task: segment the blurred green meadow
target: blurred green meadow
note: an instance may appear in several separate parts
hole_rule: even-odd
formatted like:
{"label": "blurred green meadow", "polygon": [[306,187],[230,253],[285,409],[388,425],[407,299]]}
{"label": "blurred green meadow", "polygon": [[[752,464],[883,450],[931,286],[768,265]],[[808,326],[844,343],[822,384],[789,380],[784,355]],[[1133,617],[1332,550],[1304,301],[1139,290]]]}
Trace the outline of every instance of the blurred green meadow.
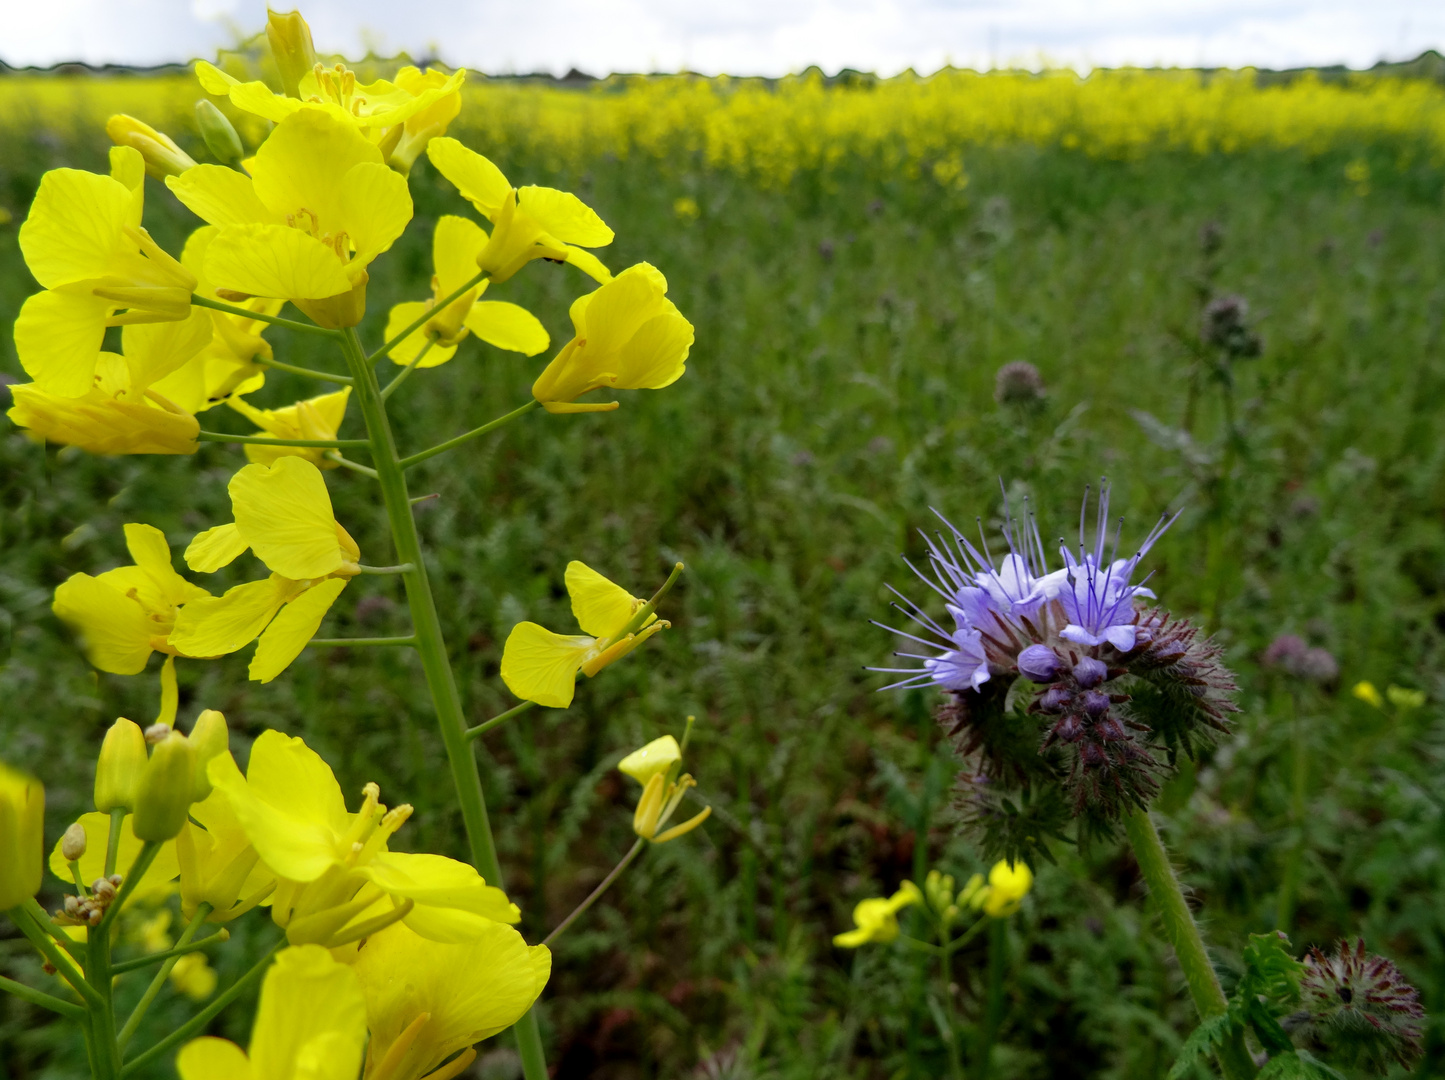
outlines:
{"label": "blurred green meadow", "polygon": [[[1057,145],[975,145],[962,155],[967,178],[891,168],[862,155],[767,186],[693,156],[596,155],[577,161],[514,141],[498,149],[461,130],[515,181],[573,189],[618,231],[608,265],[655,262],[698,334],[685,378],[664,392],[627,394],[616,413],[527,418],[414,470],[419,520],[468,714],[477,724],[513,704],[497,676],[502,641],[520,619],[571,629],[562,569],[574,557],[647,596],[679,559],[688,570],[662,610],[674,629],[581,687],[570,711],[536,710],[486,736],[478,750],[508,883],[533,942],[564,917],[629,847],[633,792],[612,768],[623,753],[698,716],[688,761],[715,816],[686,839],[654,849],[560,942],[540,1017],[558,1078],[924,1078],[943,1074],[946,1054],[925,1004],[927,959],[893,948],[834,949],[855,903],[936,866],[961,878],[984,867],[949,806],[956,764],[932,717],[937,694],[888,691],[866,665],[892,666],[888,582],[922,597],[899,555],[920,556],[933,509],[998,538],[1004,498],[1030,497],[1047,538],[1071,533],[1084,487],[1107,475],[1130,544],[1167,508],[1184,512],[1148,559],[1162,605],[1209,625],[1241,680],[1235,732],[1168,783],[1157,807],[1228,983],[1246,936],[1278,925],[1283,881],[1297,883],[1288,929],[1298,948],[1357,934],[1401,965],[1433,1016],[1423,1075],[1445,1071],[1445,524],[1445,161],[1385,143],[1199,154],[1167,147],[1117,160]],[[157,678],[96,675],[48,606],[59,581],[124,563],[123,522],[155,524],[178,550],[197,531],[230,518],[225,482],[244,461],[239,449],[204,443],[195,458],[93,458],[36,445],[6,423],[0,445],[0,758],[45,778],[51,841],[88,805],[97,742],[116,715],[145,722],[155,713]],[[1007,1002],[994,1077],[1164,1077],[1196,1017],[1123,840],[1057,851],[1008,933]],[[354,796],[368,779],[417,810],[400,844],[461,857],[466,844],[418,663],[408,651],[311,649],[274,684],[248,683],[244,656],[179,664],[183,723],[207,706],[226,713],[237,757],[268,726],[305,737]],[[525,360],[469,340],[450,364],[409,379],[392,414],[402,446],[419,449],[522,404],[545,356]],[[104,132],[63,132],[6,128],[0,166],[0,325],[33,289],[15,234],[43,170],[61,165],[104,170]],[[418,223],[372,270],[364,340],[378,344],[389,305],[428,293],[431,221],[466,206],[423,160],[410,177]],[[23,1002],[0,997],[0,1074],[18,1080],[84,1076],[80,1041]],[[540,264],[491,293],[537,312],[558,345],[571,336],[566,304],[588,284],[571,268]],[[406,633],[399,583],[360,577],[322,629],[329,636]],[[380,500],[367,478],[337,470],[327,478],[338,515],[372,565],[392,562]],[[1222,366],[1199,339],[1203,306],[1228,293],[1245,297],[1261,354]],[[1271,640],[1288,632],[1333,655],[1339,675],[1320,685],[1260,663]],[[144,224],[175,252],[196,221],[151,180]],[[1039,402],[997,402],[995,372],[1018,359],[1037,366],[1047,390]],[[217,952],[222,983],[249,965],[276,931],[257,919],[232,925],[249,948]],[[960,1010],[975,1024],[986,970],[982,939],[958,961]],[[18,937],[0,937],[0,970],[38,985],[45,978]],[[1426,704],[1373,706],[1349,693],[1357,682],[1425,691]],[[509,1036],[484,1044],[475,1077],[519,1076]],[[269,331],[278,359],[339,370],[312,342]],[[319,391],[298,377],[274,372],[255,404],[282,404]],[[169,999],[148,1016],[145,1042],[177,1023],[185,1003]],[[246,1011],[231,1010],[213,1030],[245,1042]],[[244,433],[250,425],[218,408],[202,426]],[[0,374],[22,376],[8,334],[0,335]]]}

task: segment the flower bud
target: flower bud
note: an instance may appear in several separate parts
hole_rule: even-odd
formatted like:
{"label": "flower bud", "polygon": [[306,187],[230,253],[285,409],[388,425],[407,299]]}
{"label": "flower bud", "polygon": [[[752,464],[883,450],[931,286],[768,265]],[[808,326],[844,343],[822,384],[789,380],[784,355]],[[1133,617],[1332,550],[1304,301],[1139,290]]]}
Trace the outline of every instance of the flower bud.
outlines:
{"label": "flower bud", "polygon": [[194,751],[195,762],[193,800],[199,802],[211,795],[212,786],[207,775],[207,766],[211,760],[227,752],[229,748],[229,731],[223,714],[218,711],[209,709],[203,711],[197,719],[188,740]]}
{"label": "flower bud", "polygon": [[1033,682],[1043,684],[1055,681],[1063,665],[1056,653],[1046,645],[1034,644],[1026,648],[1019,654],[1017,662],[1020,672]]}
{"label": "flower bud", "polygon": [[135,836],[142,841],[159,842],[175,838],[185,824],[193,797],[195,751],[185,736],[173,731],[157,746],[148,763],[138,790],[132,825]]}
{"label": "flower bud", "polygon": [[0,910],[7,910],[18,906],[35,895],[40,889],[42,878],[44,790],[39,781],[0,764]]}
{"label": "flower bud", "polygon": [[1108,672],[1107,666],[1098,659],[1086,656],[1077,663],[1073,670],[1073,674],[1080,687],[1087,689],[1093,688],[1101,683],[1106,679]]}
{"label": "flower bud", "polygon": [[116,145],[132,147],[140,152],[145,162],[146,172],[154,178],[163,180],[167,176],[177,175],[198,164],[179,147],[171,138],[137,119],[124,114],[117,114],[110,117],[106,125],[106,133]]}
{"label": "flower bud", "polygon": [[308,25],[297,10],[284,14],[268,10],[268,21],[266,32],[286,95],[299,98],[299,83],[304,76],[312,71],[317,62],[311,33]]}
{"label": "flower bud", "polygon": [[70,825],[62,836],[61,849],[62,857],[68,862],[74,862],[83,857],[87,849],[87,839],[84,827],[78,821]]}
{"label": "flower bud", "polygon": [[115,809],[133,810],[138,786],[147,765],[147,751],[145,737],[140,727],[126,718],[119,718],[108,731],[103,741],[97,765],[94,793],[95,807],[99,812],[108,813]]}
{"label": "flower bud", "polygon": [[1080,695],[1080,703],[1084,712],[1092,718],[1097,719],[1103,716],[1108,710],[1111,702],[1109,695],[1097,690],[1089,690]]}
{"label": "flower bud", "polygon": [[240,162],[244,156],[244,148],[235,129],[229,120],[212,101],[202,98],[195,103],[195,111],[198,127],[207,147],[218,160],[227,165],[234,165]]}

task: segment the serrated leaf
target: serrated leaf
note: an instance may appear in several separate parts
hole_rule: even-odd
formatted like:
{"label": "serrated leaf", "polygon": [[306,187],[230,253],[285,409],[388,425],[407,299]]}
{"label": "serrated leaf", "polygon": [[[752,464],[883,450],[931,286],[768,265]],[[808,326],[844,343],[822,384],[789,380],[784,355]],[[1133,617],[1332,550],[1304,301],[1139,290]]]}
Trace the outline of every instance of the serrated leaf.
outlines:
{"label": "serrated leaf", "polygon": [[1228,1012],[1205,1018],[1188,1037],[1181,1048],[1178,1056],[1168,1075],[1167,1080],[1181,1080],[1195,1064],[1212,1053],[1214,1049],[1228,1037],[1234,1025],[1234,1020]]}
{"label": "serrated leaf", "polygon": [[1257,1080],[1348,1080],[1345,1076],[1303,1050],[1294,1050],[1274,1056],[1262,1067],[1257,1075]]}

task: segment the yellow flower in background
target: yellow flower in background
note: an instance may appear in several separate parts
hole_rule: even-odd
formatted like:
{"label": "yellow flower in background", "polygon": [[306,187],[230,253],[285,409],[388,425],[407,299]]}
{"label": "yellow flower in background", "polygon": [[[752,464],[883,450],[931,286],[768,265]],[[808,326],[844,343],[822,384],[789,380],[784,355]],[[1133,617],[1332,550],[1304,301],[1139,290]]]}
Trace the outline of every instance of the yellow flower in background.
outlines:
{"label": "yellow flower in background", "polygon": [[[476,1056],[473,1045],[511,1026],[532,1006],[549,979],[552,957],[546,946],[528,946],[519,933],[510,927],[491,922],[477,939],[463,944],[442,944],[422,938],[402,923],[369,937],[353,964],[365,998],[370,1037],[364,1080],[449,1080],[469,1067]],[[465,1051],[443,1066],[443,1061],[459,1051]]]}
{"label": "yellow flower in background", "polygon": [[276,888],[277,876],[262,863],[225,794],[214,790],[210,795],[190,808],[191,820],[174,841],[179,870],[182,913],[188,920],[194,916],[202,902],[211,906],[208,922],[224,923],[244,914],[266,899]]}
{"label": "yellow flower in background", "polygon": [[[192,415],[211,408],[234,394],[251,393],[265,385],[265,369],[259,361],[273,358],[272,347],[261,335],[267,324],[258,319],[211,309],[199,309],[210,319],[212,331],[211,340],[194,358],[153,384],[156,391]],[[196,294],[211,299],[217,299],[216,287],[205,274],[205,258],[211,243],[219,233],[217,226],[203,226],[192,233],[182,252],[181,264],[197,277]],[[273,316],[279,313],[285,300],[255,297],[238,303],[252,312]]]}
{"label": "yellow flower in background", "polygon": [[214,759],[207,770],[214,788],[228,799],[240,826],[264,863],[281,880],[271,899],[272,918],[294,944],[320,943],[332,948],[360,940],[399,920],[430,940],[455,943],[480,940],[494,922],[515,923],[521,916],[501,890],[487,885],[471,866],[441,856],[390,852],[386,842],[413,812],[409,804],[387,811],[374,784],[365,785],[362,809],[351,815],[330,766],[301,740],[269,729],[254,742],[244,778],[229,754]]}
{"label": "yellow flower in background", "polygon": [[[306,440],[334,440],[344,418],[351,388],[345,387],[339,391],[321,395],[278,409],[258,409],[236,395],[228,400],[229,407],[248,418],[261,430],[257,433],[283,439]],[[337,468],[337,463],[324,457],[325,449],[318,447],[292,447],[245,444],[244,450],[248,459],[254,463],[269,464],[282,457],[291,456],[303,458],[321,469]]]}
{"label": "yellow flower in background", "polygon": [[14,326],[14,338],[21,365],[41,389],[58,396],[77,397],[92,389],[106,326],[187,319],[191,315],[190,296],[196,282],[193,275],[155,244],[140,224],[143,205],[144,162],[140,153],[131,147],[112,147],[110,176],[73,169],[55,169],[44,174],[28,216],[19,231],[19,243],[28,268],[45,290],[26,299]]}
{"label": "yellow flower in background", "polygon": [[1390,703],[1402,712],[1422,707],[1426,700],[1426,695],[1422,691],[1406,689],[1395,685],[1389,685],[1386,691],[1386,696]]}
{"label": "yellow flower in background", "polygon": [[130,147],[138,151],[143,157],[147,174],[157,179],[183,172],[198,164],[168,136],[133,117],[123,114],[117,114],[110,117],[105,126],[107,134],[116,145]]}
{"label": "yellow flower in background", "polygon": [[335,517],[321,472],[305,458],[284,455],[269,465],[253,464],[240,469],[228,484],[235,522],[204,531],[193,539],[184,556],[190,569],[213,573],[249,549],[273,572],[269,578],[236,586],[221,596],[200,598],[186,605],[179,614],[171,642],[187,655],[218,656],[234,652],[261,637],[248,674],[253,681],[270,682],[301,653],[348,581],[359,572],[360,549]]}
{"label": "yellow flower in background", "polygon": [[531,261],[540,258],[570,263],[600,282],[610,281],[611,274],[596,256],[583,249],[610,245],[615,235],[591,209],[570,193],[536,185],[515,189],[493,162],[451,138],[436,138],[426,148],[433,166],[494,226],[491,234],[475,260],[494,282],[504,282]]}
{"label": "yellow flower in background", "polygon": [[39,781],[0,763],[0,911],[16,907],[38,894],[42,881],[43,832],[44,824],[44,787]]}
{"label": "yellow flower in background", "polygon": [[193,360],[211,341],[211,326],[202,309],[196,308],[186,320],[155,324],[127,325],[122,332],[122,356],[101,351],[93,368],[93,386],[79,397],[53,394],[38,383],[15,385],[11,389],[15,404],[7,415],[34,438],[62,445],[74,445],[95,454],[190,454],[196,452],[199,424],[189,412],[164,396],[154,385]]}
{"label": "yellow flower in background", "polygon": [[250,176],[222,166],[202,165],[166,182],[181,202],[220,231],[209,243],[204,262],[206,276],[225,297],[266,297],[291,301],[320,324],[332,328],[357,324],[365,308],[366,266],[400,236],[414,212],[405,179],[385,166],[381,151],[353,126],[322,111],[309,108],[286,117],[274,129],[249,163]]}
{"label": "yellow flower in background", "polygon": [[1021,860],[1012,864],[1007,860],[1000,860],[990,870],[986,886],[982,875],[974,874],[959,895],[957,904],[970,906],[990,917],[1001,918],[1014,914],[1020,907],[1023,899],[1031,889],[1034,877],[1028,865]]}
{"label": "yellow flower in background", "polygon": [[1370,681],[1359,681],[1352,689],[1352,696],[1378,709],[1383,709],[1384,699],[1376,687]]}
{"label": "yellow flower in background", "polygon": [[204,655],[184,652],[169,641],[180,607],[211,594],[185,580],[172,566],[169,546],[162,532],[149,525],[131,523],[124,526],[126,543],[135,565],[116,568],[95,576],[77,572],[56,588],[52,611],[80,635],[89,661],[102,671],[125,675],[141,673],[153,651],[173,655]]}
{"label": "yellow flower in background", "polygon": [[248,1052],[227,1040],[207,1036],[188,1042],[175,1060],[181,1080],[355,1080],[361,1068],[366,1037],[366,1006],[356,973],[317,945],[282,950],[263,981]]}
{"label": "yellow flower in background", "polygon": [[533,384],[533,396],[550,412],[606,411],[617,408],[619,403],[576,404],[574,399],[594,389],[660,389],[681,378],[694,336],[693,327],[666,296],[667,284],[663,275],[648,263],[639,263],[591,293],[578,298],[569,311],[576,332]]}
{"label": "yellow flower in background", "polygon": [[[164,841],[150,865],[127,897],[126,906],[152,907],[164,902],[175,890],[175,881],[179,873],[175,841]],[[111,828],[111,815],[98,812],[89,812],[76,819],[86,835],[85,850],[78,861],[80,880],[88,886],[103,876]],[[128,874],[143,846],[133,831],[134,815],[127,815],[122,823],[119,836],[115,872],[124,877]],[[48,866],[53,875],[68,886],[73,885],[72,873],[62,850],[63,840],[56,843],[49,857]]]}
{"label": "yellow flower in background", "polygon": [[[545,350],[551,339],[537,318],[521,306],[505,302],[478,300],[490,283],[484,279],[387,352],[397,365],[409,365],[429,342],[430,346],[418,366],[431,368],[449,360],[469,333],[494,346],[530,356]],[[438,219],[433,238],[434,273],[431,300],[398,303],[390,310],[385,337],[389,340],[477,275],[477,255],[487,243],[487,234],[471,220],[452,215],[444,215]]]}
{"label": "yellow flower in background", "polygon": [[182,956],[177,960],[169,975],[169,980],[176,989],[194,1001],[204,1001],[211,997],[217,986],[218,978],[214,969],[210,967],[206,957],[201,952],[193,952]]}
{"label": "yellow flower in background", "polygon": [[896,914],[903,908],[923,901],[922,893],[912,881],[904,881],[897,892],[890,898],[870,898],[862,901],[855,907],[853,915],[856,929],[835,936],[833,942],[837,947],[854,948],[870,943],[887,943],[896,939],[900,931]]}
{"label": "yellow flower in background", "polygon": [[585,635],[558,635],[532,622],[522,622],[513,628],[505,644],[501,667],[502,679],[515,696],[551,708],[568,708],[572,702],[578,671],[591,677],[671,624],[652,613],[632,633],[622,633],[645,602],[575,559],[566,567],[565,582],[574,614]]}

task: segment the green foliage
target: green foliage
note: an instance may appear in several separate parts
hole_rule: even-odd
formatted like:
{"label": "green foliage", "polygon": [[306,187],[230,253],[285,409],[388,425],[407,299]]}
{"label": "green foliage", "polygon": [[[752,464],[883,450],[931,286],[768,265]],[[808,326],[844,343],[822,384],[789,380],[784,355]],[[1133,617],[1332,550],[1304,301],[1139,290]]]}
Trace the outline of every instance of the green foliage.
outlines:
{"label": "green foliage", "polygon": [[[1095,161],[1063,151],[1004,148],[970,153],[967,199],[924,179],[800,175],[782,195],[686,168],[661,179],[644,160],[598,160],[570,176],[501,154],[509,177],[577,189],[621,234],[611,265],[649,258],[668,269],[671,296],[699,327],[688,375],[665,392],[629,396],[619,417],[532,417],[416,472],[417,491],[442,495],[416,509],[470,718],[478,724],[508,707],[496,677],[502,639],[518,619],[570,626],[561,570],[574,557],[641,591],[682,558],[669,633],[581,688],[569,713],[536,710],[482,740],[487,794],[529,938],[536,941],[583,897],[630,844],[630,794],[610,767],[619,753],[699,715],[688,763],[716,812],[702,831],[651,853],[560,943],[542,1020],[559,1076],[932,1077],[946,1069],[916,954],[831,949],[858,898],[890,892],[923,860],[964,878],[1022,839],[989,841],[989,855],[958,839],[952,810],[905,823],[894,780],[919,800],[949,751],[928,694],[875,693],[894,643],[876,627],[932,506],[997,538],[999,477],[1040,511],[1045,537],[1068,535],[1083,485],[1108,472],[1130,541],[1166,506],[1186,511],[1147,560],[1162,604],[1215,632],[1243,688],[1231,735],[1181,765],[1155,805],[1225,970],[1246,969],[1230,944],[1271,928],[1287,852],[1304,842],[1294,939],[1323,945],[1355,931],[1385,943],[1435,1015],[1445,1011],[1445,732],[1440,713],[1445,590],[1441,170],[1376,153],[1367,197],[1342,179],[1350,153]],[[86,806],[98,737],[117,716],[153,717],[156,677],[95,676],[47,606],[59,580],[123,563],[120,524],[146,520],[178,543],[228,516],[225,488],[240,452],[208,445],[194,461],[99,459],[41,450],[10,429],[0,446],[0,757],[47,776],[51,840]],[[1082,850],[1061,843],[1013,925],[996,1078],[1164,1077],[1195,1018],[1165,943],[1142,915],[1136,869],[1120,845],[1102,838]],[[419,671],[403,654],[310,651],[276,684],[247,683],[245,658],[180,666],[183,721],[207,705],[225,711],[239,751],[265,726],[303,736],[332,762],[347,793],[375,777],[389,802],[411,801],[416,848],[460,856],[465,846]],[[414,376],[396,399],[401,444],[421,448],[519,403],[540,365],[467,342],[450,365]],[[1235,367],[1235,435],[1228,440],[1221,388],[1195,367],[1203,224],[1224,225],[1214,287],[1247,294],[1265,339],[1264,353]],[[1254,659],[1283,630],[1307,636],[1337,656],[1343,688],[1362,678],[1425,689],[1430,703],[1401,718],[1261,669]],[[60,1080],[84,1075],[77,1049],[27,1005],[0,998],[0,1074]],[[41,170],[59,164],[100,169],[105,147],[37,129],[0,147],[0,204],[21,220]],[[376,341],[389,304],[425,295],[430,248],[423,228],[374,265],[366,335]],[[395,582],[361,578],[322,632],[379,636],[406,631]],[[372,564],[388,561],[374,496],[363,477],[329,475],[336,510]],[[546,313],[556,342],[581,279],[553,267],[490,293]],[[1020,357],[1040,367],[1048,392],[1038,408],[1001,407],[992,400],[994,371]],[[7,325],[29,289],[12,226],[0,226],[0,325]],[[961,1023],[976,1023],[985,975],[982,943],[957,957]],[[145,226],[173,251],[193,221],[152,184]],[[462,211],[425,164],[411,178],[419,217]],[[1308,738],[1307,815],[1293,819],[1291,715]],[[260,919],[224,956],[223,987],[272,940]],[[1011,837],[1044,836],[1057,807],[1016,805]],[[0,940],[0,970],[45,986],[14,940]],[[145,1043],[187,1011],[164,997],[137,1038]],[[276,405],[313,389],[284,374],[256,402]],[[272,334],[284,361],[317,361],[308,342]],[[489,1076],[507,1076],[509,1043],[483,1046]],[[214,1031],[245,1041],[244,1007]],[[703,211],[686,223],[671,208],[685,194]],[[211,412],[206,425],[244,432],[240,418]],[[21,374],[3,334],[0,372]],[[135,1078],[173,1080],[169,1063]]]}

